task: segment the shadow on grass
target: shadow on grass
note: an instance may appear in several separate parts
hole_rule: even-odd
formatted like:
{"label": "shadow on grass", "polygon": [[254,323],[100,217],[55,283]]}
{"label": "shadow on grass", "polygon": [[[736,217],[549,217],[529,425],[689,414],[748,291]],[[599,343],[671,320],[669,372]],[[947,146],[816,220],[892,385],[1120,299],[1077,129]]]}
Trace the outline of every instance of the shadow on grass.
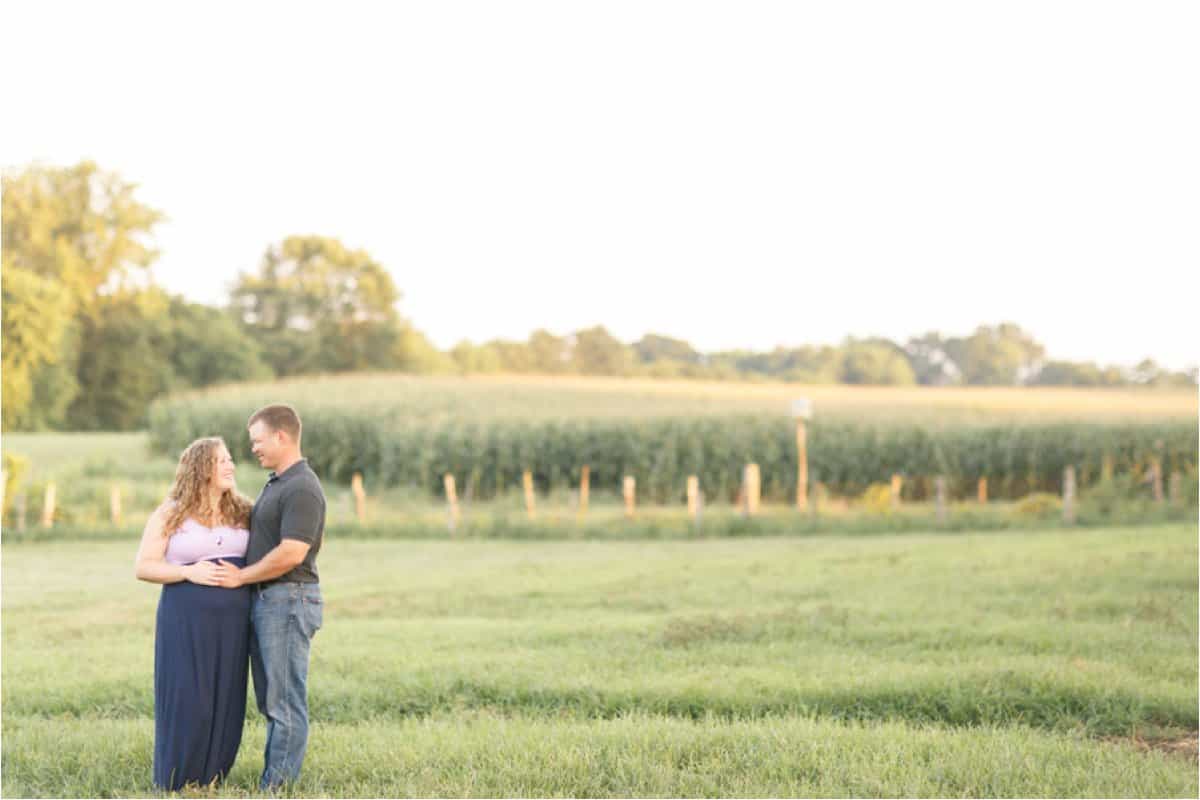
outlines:
{"label": "shadow on grass", "polygon": [[[503,714],[604,720],[638,712],[687,719],[751,720],[790,715],[846,721],[902,721],[958,727],[985,725],[1021,725],[1055,731],[1076,731],[1094,736],[1127,736],[1138,730],[1164,729],[1175,733],[1198,730],[1197,698],[1184,702],[1094,686],[1071,686],[1008,671],[944,681],[908,682],[902,686],[842,687],[827,689],[736,686],[724,690],[708,685],[681,688],[609,689],[594,687],[545,687],[506,685],[502,682],[459,678],[444,680],[384,680],[365,685],[353,682],[313,689],[309,697],[312,718],[334,723],[430,716],[458,710],[484,710]],[[6,698],[4,715],[128,718],[149,718],[153,713],[149,689],[123,681],[91,686],[89,691]]]}
{"label": "shadow on grass", "polygon": [[349,721],[362,716],[424,716],[451,708],[485,709],[531,715],[559,715],[588,718],[611,718],[634,712],[689,718],[754,719],[786,715],[861,721],[899,720],[955,726],[1020,724],[1050,730],[1079,730],[1092,735],[1121,735],[1140,727],[1153,726],[1195,731],[1198,723],[1196,703],[1181,704],[1098,688],[1068,687],[1033,680],[1010,672],[943,685],[931,684],[894,687],[791,691],[715,694],[707,688],[673,691],[609,691],[587,688],[524,688],[480,681],[456,680],[444,686],[417,691],[314,697],[313,714],[336,721]]}

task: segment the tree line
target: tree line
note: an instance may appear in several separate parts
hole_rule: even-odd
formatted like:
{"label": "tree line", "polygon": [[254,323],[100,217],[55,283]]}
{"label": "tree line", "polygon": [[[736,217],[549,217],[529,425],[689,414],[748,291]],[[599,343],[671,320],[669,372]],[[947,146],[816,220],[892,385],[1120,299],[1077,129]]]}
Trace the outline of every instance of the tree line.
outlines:
{"label": "tree line", "polygon": [[119,430],[143,427],[149,402],[168,392],[228,382],[322,373],[383,369],[426,374],[528,373],[743,380],[759,379],[876,385],[1196,386],[1198,371],[1171,372],[1148,359],[1132,368],[1050,360],[1035,338],[1011,323],[980,327],[963,337],[930,332],[899,343],[883,338],[847,338],[842,344],[701,353],[685,340],[651,333],[627,344],[599,325],[562,335],[537,329],[524,341],[463,342],[441,352],[397,310],[401,295],[388,271],[367,253],[323,236],[291,236],[268,247],[256,269],[239,274],[225,306],[212,308],[169,293],[154,282],[151,268],[158,255],[149,242],[163,214],[136,199],[136,186],[87,160],[70,168],[37,165],[4,173],[2,203],[3,429]]}

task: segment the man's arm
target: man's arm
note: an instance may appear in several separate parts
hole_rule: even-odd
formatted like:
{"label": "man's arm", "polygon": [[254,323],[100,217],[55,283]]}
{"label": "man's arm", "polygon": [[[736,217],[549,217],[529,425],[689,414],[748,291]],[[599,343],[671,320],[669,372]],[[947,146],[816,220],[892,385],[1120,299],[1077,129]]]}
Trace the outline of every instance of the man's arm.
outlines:
{"label": "man's arm", "polygon": [[312,491],[302,490],[285,499],[281,522],[282,536],[281,543],[271,550],[259,561],[240,570],[236,566],[224,561],[219,562],[227,569],[227,575],[222,576],[220,585],[234,588],[247,584],[268,581],[286,573],[303,562],[313,544],[317,542],[320,532],[319,526],[324,510],[324,498]]}
{"label": "man's arm", "polygon": [[281,543],[266,554],[261,560],[250,566],[240,569],[235,565],[223,560],[218,562],[228,570],[219,585],[229,588],[235,588],[248,584],[264,582],[280,576],[302,563],[311,547],[308,543],[295,539],[284,539]]}

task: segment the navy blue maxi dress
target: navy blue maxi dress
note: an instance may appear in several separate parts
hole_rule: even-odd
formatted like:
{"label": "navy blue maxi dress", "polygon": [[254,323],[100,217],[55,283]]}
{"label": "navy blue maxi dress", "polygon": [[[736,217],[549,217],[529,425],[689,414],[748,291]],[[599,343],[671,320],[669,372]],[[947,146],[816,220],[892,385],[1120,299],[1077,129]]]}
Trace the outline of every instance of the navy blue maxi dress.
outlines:
{"label": "navy blue maxi dress", "polygon": [[[174,792],[190,782],[203,785],[224,779],[233,766],[240,745],[246,710],[250,627],[250,587],[231,589],[184,582],[164,585],[157,610],[154,683],[155,703],[155,737],[153,777],[154,785]],[[244,567],[244,558],[222,555],[223,560]]]}

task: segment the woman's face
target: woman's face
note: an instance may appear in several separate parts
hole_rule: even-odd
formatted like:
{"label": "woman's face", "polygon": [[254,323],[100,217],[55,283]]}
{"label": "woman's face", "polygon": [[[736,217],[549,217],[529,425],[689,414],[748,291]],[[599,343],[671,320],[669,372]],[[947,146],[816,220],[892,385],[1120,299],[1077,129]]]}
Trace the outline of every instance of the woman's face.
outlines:
{"label": "woman's face", "polygon": [[222,446],[217,450],[217,460],[214,466],[214,472],[212,478],[213,485],[221,491],[236,490],[235,473],[235,466],[231,456],[226,447]]}

